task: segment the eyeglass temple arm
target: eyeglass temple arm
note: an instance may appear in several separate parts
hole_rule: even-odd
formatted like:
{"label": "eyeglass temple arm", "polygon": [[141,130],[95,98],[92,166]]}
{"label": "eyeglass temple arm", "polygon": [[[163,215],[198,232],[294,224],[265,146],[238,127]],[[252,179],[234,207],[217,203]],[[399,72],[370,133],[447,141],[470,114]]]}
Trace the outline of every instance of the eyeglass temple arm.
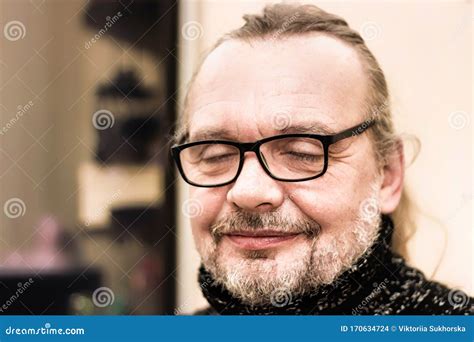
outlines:
{"label": "eyeglass temple arm", "polygon": [[332,144],[352,136],[356,136],[361,134],[369,128],[374,125],[375,121],[374,119],[369,119],[360,124],[350,128],[344,131],[332,136],[331,142]]}

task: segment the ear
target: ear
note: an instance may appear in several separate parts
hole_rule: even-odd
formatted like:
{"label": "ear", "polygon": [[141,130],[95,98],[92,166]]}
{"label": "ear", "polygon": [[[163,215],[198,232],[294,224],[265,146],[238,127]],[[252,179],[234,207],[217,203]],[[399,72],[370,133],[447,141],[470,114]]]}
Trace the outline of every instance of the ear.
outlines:
{"label": "ear", "polygon": [[399,138],[396,144],[396,148],[388,158],[387,158],[385,166],[383,168],[383,181],[380,193],[380,209],[383,214],[388,214],[393,213],[400,201],[404,180],[404,158],[403,143]]}

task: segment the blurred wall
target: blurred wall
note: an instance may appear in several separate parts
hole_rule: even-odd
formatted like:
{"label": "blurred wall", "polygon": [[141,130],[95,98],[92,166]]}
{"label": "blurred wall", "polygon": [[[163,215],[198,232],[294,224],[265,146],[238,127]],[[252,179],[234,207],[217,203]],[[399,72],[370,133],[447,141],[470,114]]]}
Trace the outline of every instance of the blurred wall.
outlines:
{"label": "blurred wall", "polygon": [[[421,140],[421,151],[417,159],[406,171],[407,184],[418,204],[418,231],[408,244],[410,263],[420,268],[430,277],[473,294],[473,273],[472,168],[472,75],[472,27],[473,21],[471,1],[451,1],[438,2],[414,1],[344,1],[311,1],[325,10],[339,15],[347,20],[350,26],[360,31],[385,72],[391,92],[396,126],[400,133],[413,134]],[[202,55],[222,34],[243,24],[242,14],[260,12],[265,1],[200,1],[182,0],[180,11],[180,50],[179,63],[180,69],[181,101],[185,92],[185,87]],[[178,274],[179,312],[191,312],[206,305],[199,288],[197,278],[198,255],[194,248],[189,221],[183,214],[178,216],[179,247]],[[180,180],[178,212],[187,195],[187,186]],[[410,139],[406,139],[408,158],[413,155]],[[183,32],[191,27],[194,31]]]}
{"label": "blurred wall", "polygon": [[[144,74],[143,85],[159,85],[164,66],[143,53],[138,53],[120,44],[109,35],[101,37],[96,43],[89,44],[97,32],[84,26],[85,9],[88,4],[88,0],[50,1],[30,1],[0,0],[0,130],[0,202],[2,210],[0,217],[0,268],[5,256],[12,252],[30,252],[30,247],[39,237],[39,222],[42,215],[51,214],[57,217],[62,225],[71,232],[71,242],[82,236],[81,255],[89,267],[100,266],[105,273],[105,280],[113,284],[116,294],[123,292],[134,268],[144,256],[143,247],[134,240],[112,245],[106,237],[88,235],[79,219],[79,200],[81,191],[78,174],[80,165],[94,159],[96,141],[95,130],[92,123],[92,114],[101,107],[96,101],[95,92],[97,85],[112,79],[117,69],[124,65],[135,67]],[[143,167],[129,175],[125,187],[148,170]],[[4,206],[11,200],[15,206],[8,210]],[[150,182],[146,187],[156,187],[156,182]],[[4,29],[13,22],[12,30]]]}
{"label": "blurred wall", "polygon": [[[11,198],[19,198],[24,204],[24,215],[13,220],[1,214],[2,239],[9,245],[18,247],[22,245],[27,246],[40,216],[45,213],[54,213],[67,225],[71,226],[76,216],[76,171],[78,164],[89,152],[78,138],[86,144],[92,144],[92,130],[87,130],[89,122],[83,116],[88,114],[92,104],[77,96],[82,93],[87,76],[88,62],[74,45],[81,47],[89,35],[79,28],[80,10],[84,4],[81,0],[67,4],[47,2],[36,8],[28,1],[2,1],[1,8],[2,36],[0,40],[1,77],[0,100],[2,127],[15,116],[18,109],[31,106],[0,138],[0,168],[1,191],[0,196],[2,205]],[[12,20],[20,21],[24,26],[24,39],[7,40],[2,28]]]}

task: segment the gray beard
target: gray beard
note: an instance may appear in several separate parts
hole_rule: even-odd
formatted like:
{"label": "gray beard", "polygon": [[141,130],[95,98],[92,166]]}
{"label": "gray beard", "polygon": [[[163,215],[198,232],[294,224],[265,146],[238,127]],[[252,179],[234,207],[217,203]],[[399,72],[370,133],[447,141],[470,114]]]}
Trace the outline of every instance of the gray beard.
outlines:
{"label": "gray beard", "polygon": [[[348,229],[342,233],[336,233],[329,242],[321,243],[320,238],[321,228],[319,224],[310,219],[299,220],[295,222],[289,222],[281,216],[271,212],[262,214],[246,213],[237,213],[231,217],[219,222],[211,227],[211,233],[214,239],[213,245],[208,247],[205,253],[201,253],[201,258],[205,268],[210,272],[216,282],[224,287],[233,295],[244,303],[252,306],[267,305],[281,306],[290,301],[293,296],[304,295],[315,290],[321,286],[333,283],[339,275],[354,265],[359,258],[363,256],[374,243],[378,235],[381,220],[377,198],[376,188],[373,187],[372,196],[361,203],[358,217]],[[292,253],[291,262],[278,260],[278,253],[267,250],[247,251],[241,253],[241,257],[230,262],[224,259],[219,251],[221,235],[232,231],[235,227],[250,227],[255,230],[264,227],[276,227],[280,230],[291,232],[304,232],[307,243],[300,243],[297,250]]]}

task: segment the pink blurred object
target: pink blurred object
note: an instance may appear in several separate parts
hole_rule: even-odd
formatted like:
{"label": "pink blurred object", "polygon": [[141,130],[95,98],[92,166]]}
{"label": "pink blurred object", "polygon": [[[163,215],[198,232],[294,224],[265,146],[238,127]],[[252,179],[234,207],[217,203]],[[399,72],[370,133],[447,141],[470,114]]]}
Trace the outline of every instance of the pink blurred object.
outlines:
{"label": "pink blurred object", "polygon": [[71,260],[65,252],[64,239],[66,232],[60,225],[57,219],[52,216],[45,216],[40,221],[34,232],[31,247],[26,251],[21,250],[22,246],[17,250],[8,254],[4,259],[2,266],[6,268],[14,269],[54,270],[67,268],[71,263]]}

